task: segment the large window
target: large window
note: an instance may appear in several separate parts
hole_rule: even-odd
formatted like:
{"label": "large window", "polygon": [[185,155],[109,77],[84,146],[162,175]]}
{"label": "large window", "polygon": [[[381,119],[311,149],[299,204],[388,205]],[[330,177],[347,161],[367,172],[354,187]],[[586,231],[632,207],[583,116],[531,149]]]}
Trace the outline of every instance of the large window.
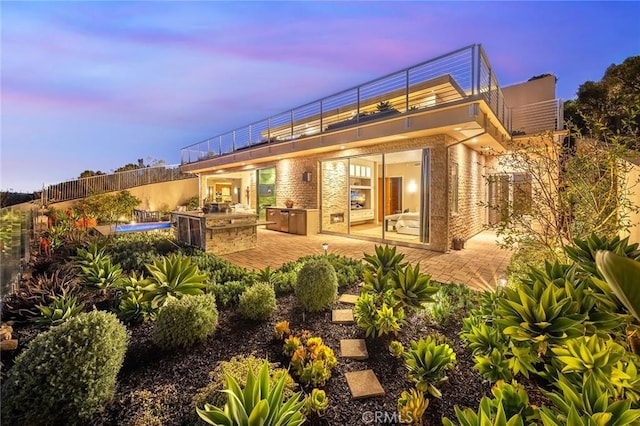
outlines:
{"label": "large window", "polygon": [[323,161],[321,165],[322,175],[321,202],[322,219],[321,230],[330,232],[345,233],[358,237],[418,243],[428,243],[429,205],[429,151],[420,149],[414,150],[337,159]]}
{"label": "large window", "polygon": [[260,219],[265,219],[265,207],[276,205],[276,167],[271,167],[269,168],[261,169],[257,171],[257,209]]}

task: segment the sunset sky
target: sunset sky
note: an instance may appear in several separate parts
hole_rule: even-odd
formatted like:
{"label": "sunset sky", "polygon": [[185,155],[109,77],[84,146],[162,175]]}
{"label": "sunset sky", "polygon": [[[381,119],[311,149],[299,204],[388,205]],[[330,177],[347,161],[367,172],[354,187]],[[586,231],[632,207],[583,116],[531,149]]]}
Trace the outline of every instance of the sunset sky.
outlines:
{"label": "sunset sky", "polygon": [[552,73],[558,77],[557,97],[572,99],[579,85],[588,80],[599,80],[608,66],[640,53],[640,2],[213,2],[149,1],[21,2],[1,1],[1,103],[0,190],[34,191],[45,185],[75,178],[85,169],[109,171],[140,158],[178,164],[182,147],[332,94],[470,44],[482,44],[502,86],[522,82],[537,74]]}

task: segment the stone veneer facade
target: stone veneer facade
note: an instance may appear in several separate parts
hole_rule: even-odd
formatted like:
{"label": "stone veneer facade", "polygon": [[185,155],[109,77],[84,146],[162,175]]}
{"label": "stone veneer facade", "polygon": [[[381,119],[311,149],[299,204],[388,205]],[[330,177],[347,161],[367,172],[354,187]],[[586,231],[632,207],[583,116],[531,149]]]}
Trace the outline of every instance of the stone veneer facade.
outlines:
{"label": "stone veneer facade", "polygon": [[[449,147],[449,167],[447,163],[447,144],[451,145],[456,141],[446,134],[408,139],[352,149],[341,150],[277,161],[276,166],[277,179],[276,183],[277,205],[283,205],[287,198],[294,200],[295,207],[306,208],[317,208],[321,210],[321,223],[325,224],[323,229],[335,232],[346,232],[346,223],[327,227],[332,210],[331,205],[339,206],[342,212],[348,203],[346,192],[348,173],[346,169],[346,161],[338,161],[334,164],[343,164],[345,171],[341,173],[337,168],[333,171],[320,169],[323,160],[334,159],[338,160],[347,157],[426,148],[430,148],[430,241],[426,248],[439,251],[446,251],[450,248],[452,236],[460,236],[466,239],[480,232],[483,228],[485,213],[479,203],[485,199],[485,184],[483,176],[484,156],[462,144]],[[454,163],[459,163],[459,210],[457,214],[448,213],[451,209],[451,186],[450,166]],[[320,206],[320,190],[332,191],[332,187],[336,194],[324,198],[332,200],[330,206]],[[312,172],[311,181],[302,181],[302,172]],[[323,185],[319,185],[319,179],[323,180]]]}

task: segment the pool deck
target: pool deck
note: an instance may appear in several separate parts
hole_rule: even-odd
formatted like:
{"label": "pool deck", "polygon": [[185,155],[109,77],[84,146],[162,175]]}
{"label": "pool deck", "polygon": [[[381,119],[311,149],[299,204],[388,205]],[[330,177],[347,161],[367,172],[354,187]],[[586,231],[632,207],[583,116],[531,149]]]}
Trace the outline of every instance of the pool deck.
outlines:
{"label": "pool deck", "polygon": [[[475,289],[482,290],[496,289],[499,279],[505,277],[505,270],[513,253],[508,250],[497,248],[495,232],[484,231],[465,242],[465,249],[444,253],[407,247],[397,246],[397,251],[405,254],[405,261],[415,264],[419,262],[421,271],[430,275],[435,280],[441,282],[466,284]],[[258,228],[258,244],[256,248],[219,256],[235,264],[250,269],[262,269],[268,266],[274,269],[289,261],[293,261],[303,256],[313,254],[322,254],[322,243],[328,243],[330,253],[361,259],[364,253],[374,253],[374,246],[382,243],[322,234],[301,236]]]}

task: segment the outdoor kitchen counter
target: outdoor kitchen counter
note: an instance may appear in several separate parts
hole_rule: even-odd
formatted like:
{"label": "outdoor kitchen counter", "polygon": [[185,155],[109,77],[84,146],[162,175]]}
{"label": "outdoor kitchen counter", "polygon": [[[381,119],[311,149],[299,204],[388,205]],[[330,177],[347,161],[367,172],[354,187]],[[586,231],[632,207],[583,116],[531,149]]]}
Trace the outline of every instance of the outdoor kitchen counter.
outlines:
{"label": "outdoor kitchen counter", "polygon": [[181,242],[201,248],[208,252],[219,255],[245,250],[256,247],[257,243],[257,226],[263,224],[258,222],[258,215],[253,213],[215,213],[189,212],[173,212],[172,219],[176,224],[176,238]]}

